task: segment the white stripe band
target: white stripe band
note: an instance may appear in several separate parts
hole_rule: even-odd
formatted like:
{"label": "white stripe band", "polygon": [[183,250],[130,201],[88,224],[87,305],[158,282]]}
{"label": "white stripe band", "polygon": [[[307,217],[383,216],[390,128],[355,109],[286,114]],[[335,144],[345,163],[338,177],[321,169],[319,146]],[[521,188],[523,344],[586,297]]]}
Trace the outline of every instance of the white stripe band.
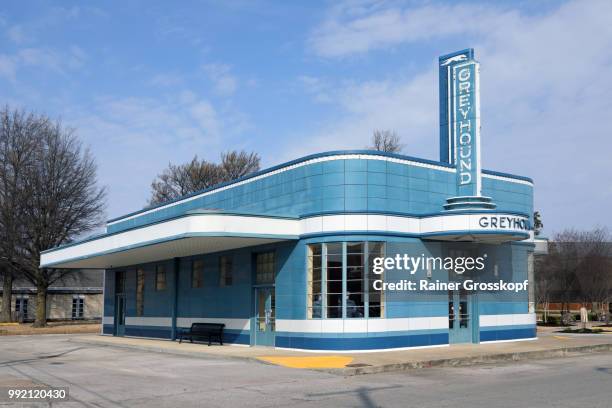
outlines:
{"label": "white stripe band", "polygon": [[509,314],[487,315],[479,315],[479,323],[480,327],[510,326],[517,325],[536,325],[536,317],[535,313],[527,313],[525,314]]}

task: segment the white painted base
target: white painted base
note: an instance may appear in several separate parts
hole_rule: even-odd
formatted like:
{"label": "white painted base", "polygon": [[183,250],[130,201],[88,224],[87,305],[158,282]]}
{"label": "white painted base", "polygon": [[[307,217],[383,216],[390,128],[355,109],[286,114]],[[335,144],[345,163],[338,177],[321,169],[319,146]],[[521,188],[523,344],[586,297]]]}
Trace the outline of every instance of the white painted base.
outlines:
{"label": "white painted base", "polygon": [[536,337],[532,338],[514,339],[505,340],[487,341],[483,341],[477,344],[483,344],[502,343],[516,342],[523,341],[531,341],[539,339]]}

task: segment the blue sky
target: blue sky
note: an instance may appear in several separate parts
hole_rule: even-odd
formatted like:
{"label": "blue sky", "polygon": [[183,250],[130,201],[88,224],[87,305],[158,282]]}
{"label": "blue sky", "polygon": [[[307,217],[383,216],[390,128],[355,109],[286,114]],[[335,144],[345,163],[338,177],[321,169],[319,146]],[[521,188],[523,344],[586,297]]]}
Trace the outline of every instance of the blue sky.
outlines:
{"label": "blue sky", "polygon": [[61,118],[66,125],[74,127],[98,159],[100,182],[109,187],[108,217],[113,217],[141,208],[148,199],[151,179],[169,164],[187,161],[195,154],[214,161],[222,150],[243,149],[259,151],[265,167],[318,151],[366,147],[373,129],[393,129],[404,139],[406,155],[438,159],[437,55],[473,46],[482,65],[482,151],[484,168],[530,176],[536,181],[536,208],[542,212],[547,235],[566,227],[612,226],[612,136],[608,123],[612,113],[612,1],[559,2],[555,1],[496,2],[370,1],[301,2],[235,1],[160,2],[144,1],[90,2],[4,1],[0,6],[0,102]]}

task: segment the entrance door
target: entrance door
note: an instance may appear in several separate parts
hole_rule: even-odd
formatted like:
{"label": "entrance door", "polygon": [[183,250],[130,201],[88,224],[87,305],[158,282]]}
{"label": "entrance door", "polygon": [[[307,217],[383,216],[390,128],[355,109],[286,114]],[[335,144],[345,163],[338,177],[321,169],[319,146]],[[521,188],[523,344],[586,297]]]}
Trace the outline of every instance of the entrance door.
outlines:
{"label": "entrance door", "polygon": [[448,291],[449,317],[449,343],[468,343],[472,342],[472,331],[473,321],[471,313],[471,295],[464,289]]}
{"label": "entrance door", "polygon": [[114,325],[115,329],[114,334],[117,336],[123,336],[125,332],[125,316],[126,310],[125,287],[125,271],[115,271],[115,308]]}
{"label": "entrance door", "polygon": [[115,336],[123,336],[125,332],[125,308],[126,300],[124,294],[117,294],[115,301],[115,315],[114,319],[115,323]]}
{"label": "entrance door", "polygon": [[275,293],[273,287],[260,287],[255,289],[255,299],[256,303],[255,308],[255,320],[256,324],[255,331],[255,344],[257,345],[274,346],[275,332]]}

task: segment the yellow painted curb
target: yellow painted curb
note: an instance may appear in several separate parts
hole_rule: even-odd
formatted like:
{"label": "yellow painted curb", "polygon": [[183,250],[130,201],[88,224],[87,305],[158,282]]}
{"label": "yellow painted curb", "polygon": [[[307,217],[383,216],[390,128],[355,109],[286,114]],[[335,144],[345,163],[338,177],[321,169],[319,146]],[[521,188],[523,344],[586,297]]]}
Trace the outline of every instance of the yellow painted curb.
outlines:
{"label": "yellow painted curb", "polygon": [[345,366],[353,361],[353,357],[341,356],[308,356],[304,357],[300,356],[262,356],[257,358],[259,360],[286,367],[295,368],[314,369],[312,368],[344,368]]}
{"label": "yellow painted curb", "polygon": [[572,339],[568,337],[558,336],[554,335],[556,336],[553,336],[554,338],[563,340],[567,340]]}
{"label": "yellow painted curb", "polygon": [[19,326],[19,323],[13,322],[9,322],[11,323],[0,323],[0,326]]}

